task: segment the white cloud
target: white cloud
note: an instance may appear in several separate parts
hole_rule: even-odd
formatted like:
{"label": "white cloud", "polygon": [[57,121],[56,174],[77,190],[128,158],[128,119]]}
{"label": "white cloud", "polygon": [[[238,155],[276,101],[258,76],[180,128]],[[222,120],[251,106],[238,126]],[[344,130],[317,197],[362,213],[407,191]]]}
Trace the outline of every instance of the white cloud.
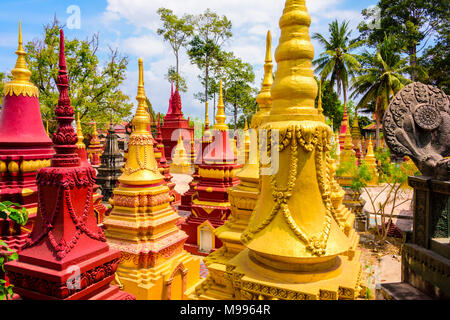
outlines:
{"label": "white cloud", "polygon": [[[154,107],[159,112],[167,112],[170,89],[170,85],[164,76],[167,72],[168,67],[175,64],[175,59],[169,46],[157,35],[156,31],[160,25],[159,17],[156,11],[161,7],[172,9],[176,15],[203,13],[207,7],[221,15],[225,15],[233,22],[233,38],[226,44],[225,49],[232,51],[245,62],[251,63],[255,68],[255,86],[259,88],[263,72],[262,65],[264,61],[265,51],[265,39],[267,30],[272,30],[272,53],[276,49],[280,32],[278,25],[285,1],[281,0],[230,0],[226,1],[220,0],[150,0],[108,0],[108,4],[102,19],[109,29],[115,31],[117,37],[125,36],[127,32],[123,29],[124,24],[132,30],[128,33],[128,37],[120,40],[120,48],[123,53],[130,55],[130,63],[127,82],[124,89],[131,97],[135,96],[137,84],[137,57],[143,57],[146,68],[146,89]],[[311,35],[315,32],[327,33],[329,21],[336,19],[340,20],[351,19],[354,28],[361,17],[359,7],[352,10],[342,10],[343,2],[348,4],[349,0],[307,0],[307,8],[312,17],[312,24],[310,30]],[[182,53],[180,61],[180,67],[182,74],[186,79],[189,87],[189,92],[182,95],[183,109],[186,114],[202,117],[204,106],[193,97],[194,93],[202,91],[202,87],[197,76],[200,72],[196,66],[190,64],[186,54]],[[322,49],[313,41],[317,55]],[[132,60],[136,57],[136,63]]]}

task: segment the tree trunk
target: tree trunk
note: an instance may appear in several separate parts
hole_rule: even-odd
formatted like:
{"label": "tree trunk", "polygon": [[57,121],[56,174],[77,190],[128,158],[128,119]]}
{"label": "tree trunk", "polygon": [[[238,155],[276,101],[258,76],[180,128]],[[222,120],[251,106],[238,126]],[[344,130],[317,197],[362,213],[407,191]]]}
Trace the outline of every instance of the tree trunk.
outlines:
{"label": "tree trunk", "polygon": [[[206,64],[205,77],[205,101],[208,101],[208,90],[209,74],[209,66],[210,65]],[[205,119],[206,117],[206,103],[205,105]]]}
{"label": "tree trunk", "polygon": [[178,53],[175,53],[176,59],[176,87],[178,90],[179,86],[179,58]]}
{"label": "tree trunk", "polygon": [[237,102],[235,102],[234,107],[234,129],[237,130],[237,115],[238,109]]}
{"label": "tree trunk", "polygon": [[414,83],[415,82],[417,77],[416,75],[417,57],[417,47],[416,45],[412,45],[409,49],[410,61],[410,67],[412,68],[411,73],[411,79]]}

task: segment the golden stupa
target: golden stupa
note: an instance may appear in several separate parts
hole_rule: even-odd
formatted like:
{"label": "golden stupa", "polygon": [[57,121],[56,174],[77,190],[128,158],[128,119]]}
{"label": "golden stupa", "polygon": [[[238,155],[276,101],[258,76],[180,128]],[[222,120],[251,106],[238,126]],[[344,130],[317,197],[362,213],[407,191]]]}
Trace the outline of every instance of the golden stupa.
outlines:
{"label": "golden stupa", "polygon": [[[273,82],[273,77],[272,73],[273,67],[271,53],[271,36],[269,31],[267,36],[265,70],[265,75],[260,94],[257,97],[257,101],[260,107],[259,111],[253,116],[251,126],[252,130],[248,130],[247,120],[245,127],[244,141],[246,157],[246,161],[242,170],[236,173],[242,183],[227,190],[229,196],[232,212],[230,217],[226,223],[215,231],[215,235],[222,241],[223,245],[220,249],[209,255],[204,261],[208,268],[209,274],[207,279],[198,290],[201,299],[213,298],[220,299],[233,299],[232,293],[228,288],[232,287],[230,281],[224,275],[226,271],[226,263],[246,248],[241,240],[241,236],[247,227],[252,213],[256,205],[260,191],[259,188],[259,165],[257,135],[257,130],[261,124],[265,122],[264,118],[268,116],[272,103],[270,89]],[[202,288],[208,288],[206,292],[202,292]]]}
{"label": "golden stupa", "polygon": [[[228,279],[227,286],[221,288],[231,299],[288,299],[292,300],[315,299],[357,299],[361,292],[360,282],[361,266],[353,232],[346,234],[338,219],[331,195],[333,177],[329,161],[331,129],[323,121],[323,114],[314,107],[318,87],[313,75],[312,64],[314,49],[310,41],[309,30],[311,19],[306,9],[305,0],[287,0],[280,22],[281,32],[280,43],[275,55],[278,67],[271,93],[273,101],[271,112],[260,129],[267,130],[267,141],[261,138],[261,143],[266,144],[272,160],[276,162],[275,152],[279,152],[279,162],[271,165],[276,169],[270,175],[261,175],[261,191],[247,228],[240,237],[245,249],[225,263],[224,278]],[[211,284],[206,279],[195,291],[195,298],[203,299],[212,298],[208,293]],[[280,143],[276,141],[278,131]]]}
{"label": "golden stupa", "polygon": [[371,181],[367,184],[370,186],[377,186],[378,184],[378,178],[377,161],[375,156],[373,146],[372,139],[370,136],[367,153],[364,159],[365,164],[367,165],[369,169],[372,176],[372,177]]}
{"label": "golden stupa", "polygon": [[130,136],[128,157],[121,176],[119,180],[120,186],[114,190],[114,198],[109,200],[114,209],[104,223],[107,228],[105,235],[111,247],[121,251],[122,255],[117,272],[117,283],[122,286],[124,291],[132,293],[138,300],[184,299],[186,290],[195,285],[199,282],[200,261],[189,254],[183,248],[187,235],[176,226],[179,216],[170,205],[169,189],[164,180],[164,176],[160,173],[154,156],[153,139],[147,128],[150,122],[144,89],[143,62],[139,59],[139,85],[137,98],[138,106],[133,122],[134,130]]}
{"label": "golden stupa", "polygon": [[181,134],[180,136],[177,145],[175,149],[174,155],[172,159],[172,163],[170,165],[170,171],[171,173],[182,174],[188,174],[190,170],[191,166],[191,163],[188,157],[183,141]]}

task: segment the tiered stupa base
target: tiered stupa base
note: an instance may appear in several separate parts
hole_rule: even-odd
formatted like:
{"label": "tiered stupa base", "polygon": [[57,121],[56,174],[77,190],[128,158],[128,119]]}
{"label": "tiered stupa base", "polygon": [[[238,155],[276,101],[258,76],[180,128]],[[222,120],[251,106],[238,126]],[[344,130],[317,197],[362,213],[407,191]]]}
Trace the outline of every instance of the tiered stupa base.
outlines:
{"label": "tiered stupa base", "polygon": [[[226,264],[225,277],[221,283],[211,283],[211,276],[204,280],[201,285],[191,294],[190,298],[194,299],[209,300],[214,299],[259,300],[275,299],[286,300],[353,300],[360,297],[360,288],[361,266],[359,262],[360,252],[351,259],[345,256],[339,256],[335,265],[328,270],[320,273],[316,271],[306,272],[293,272],[278,270],[255,261],[249,254],[250,250],[246,249]],[[232,292],[225,289],[232,287]]]}

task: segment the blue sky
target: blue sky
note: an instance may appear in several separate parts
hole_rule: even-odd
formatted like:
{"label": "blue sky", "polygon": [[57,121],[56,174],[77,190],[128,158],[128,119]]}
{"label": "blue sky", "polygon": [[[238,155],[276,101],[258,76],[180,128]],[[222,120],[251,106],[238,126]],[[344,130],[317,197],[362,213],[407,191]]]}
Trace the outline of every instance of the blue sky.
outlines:
{"label": "blue sky", "polygon": [[[55,14],[60,21],[65,23],[71,14],[66,11],[72,5],[79,6],[81,15],[81,25],[79,29],[65,29],[66,37],[84,39],[96,32],[100,32],[100,46],[99,55],[101,60],[108,55],[108,46],[116,48],[123,54],[129,56],[129,63],[126,80],[122,88],[134,103],[137,89],[137,60],[140,56],[144,59],[146,92],[157,112],[167,113],[170,84],[163,78],[168,67],[175,64],[175,59],[169,47],[156,33],[159,23],[159,18],[155,11],[160,7],[171,8],[178,16],[187,13],[199,14],[209,7],[221,15],[225,14],[233,23],[233,37],[226,46],[226,50],[231,50],[239,57],[254,66],[256,77],[255,85],[259,88],[262,77],[265,48],[265,36],[268,29],[272,30],[274,52],[278,42],[279,32],[278,23],[285,1],[279,0],[100,0],[0,0],[0,71],[9,72],[14,66],[16,57],[18,21],[21,19],[24,43],[42,36],[43,25],[51,22]],[[377,0],[307,0],[308,9],[312,17],[311,34],[315,32],[327,33],[329,22],[337,18],[350,20],[351,27],[356,28],[362,18],[361,10],[376,4]],[[189,91],[182,96],[184,114],[202,118],[204,106],[192,96],[202,89],[196,76],[200,73],[197,68],[189,63],[187,56],[182,52],[181,59],[181,73],[187,78]],[[322,49],[313,41],[317,55]]]}

